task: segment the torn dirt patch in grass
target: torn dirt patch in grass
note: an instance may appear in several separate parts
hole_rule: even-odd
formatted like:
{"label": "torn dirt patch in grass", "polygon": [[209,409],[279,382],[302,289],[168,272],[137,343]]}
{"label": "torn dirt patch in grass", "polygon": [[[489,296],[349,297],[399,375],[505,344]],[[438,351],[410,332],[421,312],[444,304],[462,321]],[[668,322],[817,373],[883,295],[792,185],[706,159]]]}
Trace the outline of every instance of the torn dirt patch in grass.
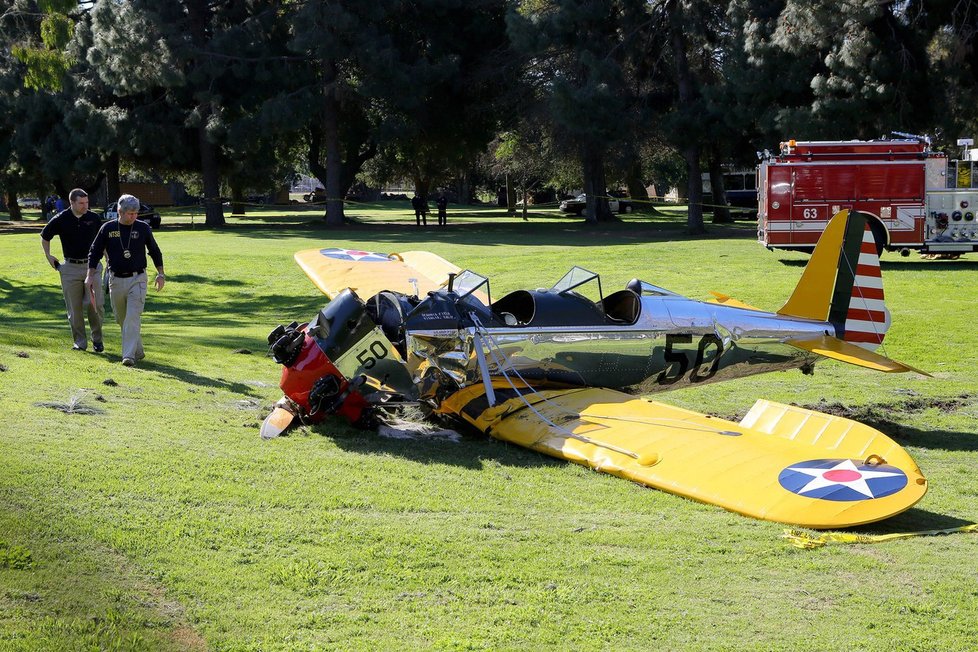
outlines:
{"label": "torn dirt patch in grass", "polygon": [[830,402],[823,399],[814,404],[799,405],[799,407],[846,418],[861,422],[891,422],[895,413],[919,413],[929,409],[936,409],[944,413],[952,413],[972,402],[973,397],[965,394],[955,397],[936,397],[932,398],[914,397],[903,401],[871,404],[862,406],[850,407],[838,402]]}
{"label": "torn dirt patch in grass", "polygon": [[[897,414],[916,414],[932,408],[949,415],[976,402],[975,395],[964,394],[954,397],[940,397],[926,398],[912,393],[911,397],[901,401],[871,404],[851,407],[839,402],[822,399],[817,402],[804,404],[791,403],[791,405],[805,409],[850,419],[879,429],[881,425],[891,427],[898,425],[894,420]],[[737,423],[743,419],[746,412],[725,415],[710,413],[711,416]]]}
{"label": "torn dirt patch in grass", "polygon": [[67,402],[63,403],[59,402],[37,402],[33,404],[36,407],[41,407],[54,409],[69,414],[94,415],[104,414],[105,411],[97,407],[86,405],[83,401],[83,396],[80,394],[75,394],[69,398]]}

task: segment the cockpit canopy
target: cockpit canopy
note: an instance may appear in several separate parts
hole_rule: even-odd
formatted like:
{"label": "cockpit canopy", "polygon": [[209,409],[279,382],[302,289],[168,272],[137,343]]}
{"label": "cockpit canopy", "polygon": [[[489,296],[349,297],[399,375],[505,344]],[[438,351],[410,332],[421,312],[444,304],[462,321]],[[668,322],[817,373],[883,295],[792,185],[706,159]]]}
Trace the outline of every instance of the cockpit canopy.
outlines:
{"label": "cockpit canopy", "polygon": [[[493,314],[508,326],[522,327],[599,326],[636,323],[641,310],[640,295],[628,288],[604,297],[599,274],[575,265],[549,289],[527,290],[516,290],[491,305]],[[597,299],[588,298],[584,292],[595,297],[595,290]]]}
{"label": "cockpit canopy", "polygon": [[574,266],[559,280],[552,286],[551,291],[563,294],[577,290],[579,288],[583,289],[590,282],[595,281],[597,285],[598,297],[599,301],[603,299],[600,278],[598,274],[578,266]]}
{"label": "cockpit canopy", "polygon": [[453,277],[447,288],[432,292],[404,316],[407,331],[455,330],[475,326],[476,322],[487,327],[593,327],[635,324],[641,312],[641,292],[664,293],[660,288],[643,283],[617,291],[605,298],[599,274],[575,265],[551,287],[532,290],[517,290],[492,303],[488,278],[468,269]]}

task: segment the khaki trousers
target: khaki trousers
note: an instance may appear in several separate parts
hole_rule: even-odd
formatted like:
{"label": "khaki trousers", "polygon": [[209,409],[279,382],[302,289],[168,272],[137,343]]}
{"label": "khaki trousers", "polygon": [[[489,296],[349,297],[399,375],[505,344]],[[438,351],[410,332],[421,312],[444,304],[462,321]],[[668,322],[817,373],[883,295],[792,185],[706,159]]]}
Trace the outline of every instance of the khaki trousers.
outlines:
{"label": "khaki trousers", "polygon": [[123,358],[130,358],[134,360],[139,360],[145,357],[140,333],[141,323],[141,315],[144,309],[147,290],[147,276],[145,272],[126,278],[117,277],[109,271],[109,287],[111,304],[114,315],[121,328],[122,336],[121,354]]}
{"label": "khaki trousers", "polygon": [[[94,287],[95,302],[93,304],[91,294],[86,290],[84,282],[88,269],[87,263],[70,263],[65,261],[60,264],[59,270],[68,319],[74,344],[83,349],[87,348],[88,339],[86,331],[85,318],[87,313],[92,342],[103,342],[102,328],[104,320],[104,296],[101,284]],[[102,267],[100,263],[96,271],[101,275]]]}

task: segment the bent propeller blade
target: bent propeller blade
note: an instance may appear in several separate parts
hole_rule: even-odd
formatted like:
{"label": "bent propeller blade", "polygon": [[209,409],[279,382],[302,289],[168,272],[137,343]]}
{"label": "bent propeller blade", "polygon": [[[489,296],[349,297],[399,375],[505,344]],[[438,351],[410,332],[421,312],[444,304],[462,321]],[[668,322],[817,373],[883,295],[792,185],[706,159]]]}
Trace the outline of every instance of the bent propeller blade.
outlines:
{"label": "bent propeller blade", "polygon": [[274,410],[266,417],[261,426],[260,435],[263,440],[267,440],[275,438],[279,436],[291,426],[296,417],[292,412],[281,406],[276,406]]}

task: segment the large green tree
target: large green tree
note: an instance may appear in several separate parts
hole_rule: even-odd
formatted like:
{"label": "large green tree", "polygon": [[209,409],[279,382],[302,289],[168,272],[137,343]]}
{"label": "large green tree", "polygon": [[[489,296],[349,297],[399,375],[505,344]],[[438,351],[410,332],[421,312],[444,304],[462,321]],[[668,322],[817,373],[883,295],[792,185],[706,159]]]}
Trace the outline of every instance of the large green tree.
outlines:
{"label": "large green tree", "polygon": [[516,80],[516,70],[508,56],[504,24],[505,0],[431,0],[409,3],[390,0],[370,2],[303,3],[290,17],[293,27],[292,50],[313,62],[306,87],[294,92],[308,98],[309,168],[324,182],[327,198],[326,222],[338,225],[343,219],[342,198],[367,159],[380,156],[373,169],[389,177],[412,178],[417,193],[425,199],[433,183],[464,170],[493,137],[502,113],[499,99]]}
{"label": "large green tree", "polygon": [[509,103],[514,96],[510,89],[517,84],[519,68],[513,61],[505,28],[506,2],[499,0],[430,0],[415,4],[416,10],[403,14],[393,35],[404,69],[396,94],[387,93],[379,110],[384,119],[381,127],[382,151],[395,171],[413,180],[416,194],[426,202],[434,184],[459,175],[469,168],[491,140],[500,126],[511,113]]}
{"label": "large green tree", "polygon": [[847,2],[784,0],[732,0],[729,15],[733,31],[743,46],[731,56],[741,67],[727,69],[744,91],[738,95],[738,105],[755,116],[757,130],[774,144],[788,137],[803,139],[844,139],[877,137],[892,130],[927,131],[940,121],[937,112],[945,105],[945,94],[930,73],[929,46],[941,21],[925,14],[923,3],[862,0]]}
{"label": "large green tree", "polygon": [[396,12],[401,3],[381,0],[377,2],[298,3],[289,7],[287,14],[290,30],[286,46],[299,59],[287,84],[265,107],[266,111],[293,116],[296,127],[301,129],[306,143],[308,168],[324,183],[327,197],[324,217],[328,225],[340,225],[344,218],[343,199],[364,163],[376,154],[375,128],[372,113],[377,97],[386,92],[384,81],[396,75],[400,62],[388,33],[396,23]]}
{"label": "large green tree", "polygon": [[621,148],[632,140],[638,128],[635,107],[640,101],[634,80],[629,74],[635,70],[635,60],[645,56],[644,46],[649,40],[648,28],[651,24],[645,2],[629,0],[602,2],[595,0],[554,0],[526,3],[510,14],[508,26],[515,47],[527,60],[526,74],[529,82],[535,86],[549,105],[555,140],[572,149],[580,161],[587,200],[585,219],[591,223],[613,220],[606,197],[607,190],[606,171],[610,151]]}
{"label": "large green tree", "polygon": [[4,144],[0,153],[0,175],[7,190],[31,191],[43,198],[54,188],[63,198],[76,185],[92,191],[100,184],[104,153],[98,146],[100,131],[86,119],[99,90],[84,83],[85,66],[74,58],[71,46],[76,25],[87,20],[87,11],[78,3],[53,0],[37,4],[21,0],[15,0],[0,15],[0,83],[4,90],[0,110]]}
{"label": "large green tree", "polygon": [[241,161],[264,159],[275,132],[259,131],[242,140],[231,140],[237,120],[250,120],[259,105],[277,88],[288,61],[284,54],[284,33],[279,15],[280,3],[273,0],[236,3],[215,3],[199,0],[160,3],[147,0],[133,0],[123,3],[102,0],[93,8],[90,44],[84,53],[93,70],[119,99],[117,106],[132,110],[132,126],[121,155],[138,161],[154,156],[159,168],[188,169],[192,155],[194,168],[201,174],[206,223],[215,227],[224,224],[221,191],[221,176],[232,173]]}

